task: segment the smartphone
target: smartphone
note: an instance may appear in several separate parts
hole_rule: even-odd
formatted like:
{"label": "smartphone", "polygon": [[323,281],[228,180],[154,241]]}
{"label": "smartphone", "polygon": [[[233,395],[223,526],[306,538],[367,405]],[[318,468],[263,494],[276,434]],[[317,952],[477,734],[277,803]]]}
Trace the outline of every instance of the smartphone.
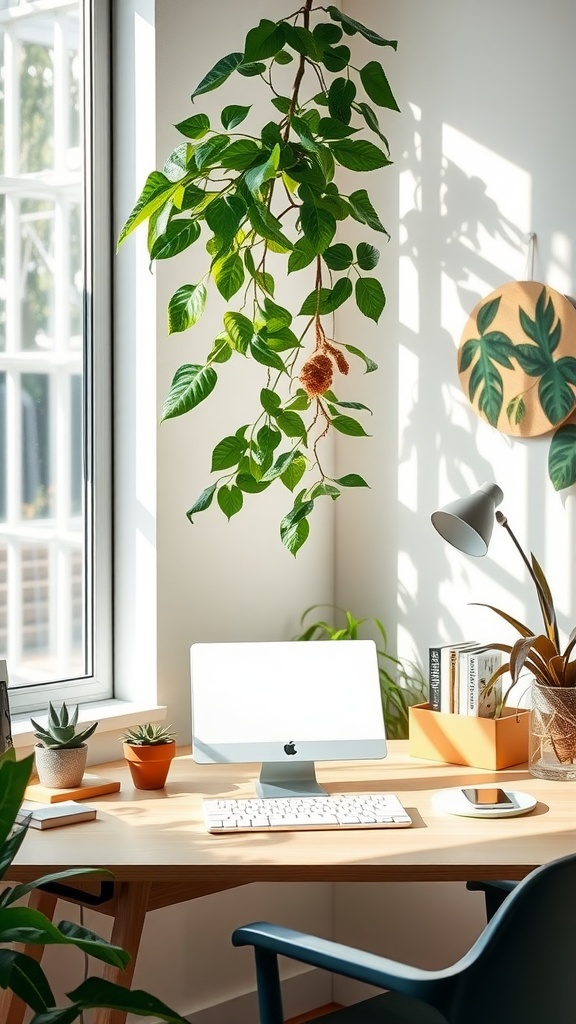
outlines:
{"label": "smartphone", "polygon": [[477,808],[492,809],[502,807],[502,808],[515,806],[513,802],[503,789],[495,787],[490,787],[486,788],[463,788],[462,792],[472,805]]}

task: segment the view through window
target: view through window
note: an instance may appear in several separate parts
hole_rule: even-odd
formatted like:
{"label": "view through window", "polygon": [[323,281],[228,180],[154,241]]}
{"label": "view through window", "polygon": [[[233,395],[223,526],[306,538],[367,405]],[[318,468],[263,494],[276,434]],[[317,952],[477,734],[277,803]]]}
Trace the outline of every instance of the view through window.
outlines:
{"label": "view through window", "polygon": [[94,199],[89,173],[94,134],[89,114],[94,105],[94,40],[90,0],[0,0],[0,658],[7,658],[11,687],[28,687],[94,678],[95,578],[95,469],[93,446],[97,401],[94,392],[95,310],[99,307],[92,272]]}

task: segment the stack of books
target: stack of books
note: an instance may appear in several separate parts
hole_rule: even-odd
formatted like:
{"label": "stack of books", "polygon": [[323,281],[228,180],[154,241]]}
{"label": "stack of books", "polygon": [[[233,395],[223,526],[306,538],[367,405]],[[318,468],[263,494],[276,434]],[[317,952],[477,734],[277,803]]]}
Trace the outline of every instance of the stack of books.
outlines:
{"label": "stack of books", "polygon": [[474,641],[429,647],[429,701],[431,710],[447,713],[493,718],[501,700],[501,677],[492,686],[487,685],[503,661],[501,653],[488,645],[479,645]]}

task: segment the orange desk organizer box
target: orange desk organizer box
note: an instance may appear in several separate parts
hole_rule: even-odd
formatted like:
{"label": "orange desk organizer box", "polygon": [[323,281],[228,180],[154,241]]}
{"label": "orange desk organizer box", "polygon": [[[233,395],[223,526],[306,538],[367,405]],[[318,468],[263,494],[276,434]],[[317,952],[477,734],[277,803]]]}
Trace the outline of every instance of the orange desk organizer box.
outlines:
{"label": "orange desk organizer box", "polygon": [[504,708],[501,718],[493,719],[431,711],[429,703],[409,707],[409,750],[410,756],[479,768],[497,770],[528,761],[529,721],[530,712],[522,709]]}

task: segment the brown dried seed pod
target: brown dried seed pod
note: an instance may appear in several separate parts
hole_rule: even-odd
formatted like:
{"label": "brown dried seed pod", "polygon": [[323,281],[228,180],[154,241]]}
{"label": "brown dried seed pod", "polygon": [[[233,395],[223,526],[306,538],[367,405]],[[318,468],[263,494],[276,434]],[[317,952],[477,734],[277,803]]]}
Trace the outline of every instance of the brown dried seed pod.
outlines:
{"label": "brown dried seed pod", "polygon": [[309,397],[312,398],[322,394],[329,389],[332,383],[333,375],[333,363],[329,356],[320,352],[316,352],[304,365],[300,373],[299,377],[302,384]]}

